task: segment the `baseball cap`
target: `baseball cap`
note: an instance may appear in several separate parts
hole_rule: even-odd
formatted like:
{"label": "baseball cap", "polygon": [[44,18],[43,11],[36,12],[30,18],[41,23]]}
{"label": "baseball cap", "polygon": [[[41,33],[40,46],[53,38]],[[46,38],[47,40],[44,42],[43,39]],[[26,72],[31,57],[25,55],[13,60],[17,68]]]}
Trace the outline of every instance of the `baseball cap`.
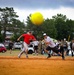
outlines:
{"label": "baseball cap", "polygon": [[46,33],[44,33],[43,36],[46,36]]}

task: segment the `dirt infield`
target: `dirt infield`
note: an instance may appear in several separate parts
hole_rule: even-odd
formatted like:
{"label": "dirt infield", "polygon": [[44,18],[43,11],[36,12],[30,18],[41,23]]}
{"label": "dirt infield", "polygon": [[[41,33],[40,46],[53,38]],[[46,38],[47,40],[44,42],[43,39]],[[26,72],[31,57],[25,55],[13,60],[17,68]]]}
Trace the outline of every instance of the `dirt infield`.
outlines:
{"label": "dirt infield", "polygon": [[45,56],[39,57],[41,56],[29,56],[29,57],[27,60],[25,57],[21,57],[20,59],[15,56],[0,56],[0,75],[74,75],[74,56],[73,58],[70,56],[65,58],[67,59],[63,60],[59,57],[54,56],[56,57],[51,57],[50,59],[46,59],[46,57]]}

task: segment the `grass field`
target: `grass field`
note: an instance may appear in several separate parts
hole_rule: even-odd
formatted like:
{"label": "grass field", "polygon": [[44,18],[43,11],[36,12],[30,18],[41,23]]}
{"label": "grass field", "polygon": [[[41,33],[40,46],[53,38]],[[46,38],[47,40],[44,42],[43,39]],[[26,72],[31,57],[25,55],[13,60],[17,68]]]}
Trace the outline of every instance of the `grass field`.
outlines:
{"label": "grass field", "polygon": [[46,60],[47,55],[37,55],[39,56],[29,54],[29,58],[27,59],[25,58],[25,54],[23,54],[21,58],[18,58],[17,55],[19,54],[20,50],[19,51],[18,50],[14,51],[13,51],[11,55],[9,51],[8,51],[5,53],[0,53],[0,75],[74,75],[74,57],[68,56],[67,55],[65,60],[61,60],[63,59],[59,56],[52,56],[51,58],[47,59]]}

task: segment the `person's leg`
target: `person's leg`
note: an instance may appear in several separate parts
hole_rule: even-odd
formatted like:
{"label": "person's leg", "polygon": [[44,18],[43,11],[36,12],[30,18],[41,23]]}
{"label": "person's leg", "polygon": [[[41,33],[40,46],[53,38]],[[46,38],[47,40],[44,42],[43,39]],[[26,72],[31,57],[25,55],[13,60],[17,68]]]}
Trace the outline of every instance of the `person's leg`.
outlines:
{"label": "person's leg", "polygon": [[23,46],[24,44],[24,49],[26,56],[27,59],[28,57],[28,46],[24,41]]}
{"label": "person's leg", "polygon": [[69,49],[67,49],[66,54],[68,57],[69,55]]}
{"label": "person's leg", "polygon": [[56,47],[55,47],[51,49],[54,50],[52,51],[60,55],[61,57],[62,55],[62,59],[65,59],[64,53],[64,49],[62,47],[61,50],[62,48],[61,52],[58,51]]}
{"label": "person's leg", "polygon": [[10,54],[11,54],[12,49],[11,45],[9,48]]}
{"label": "person's leg", "polygon": [[34,52],[35,51],[34,53],[36,54],[37,52],[35,48]]}
{"label": "person's leg", "polygon": [[36,54],[36,46],[34,46],[34,54]]}
{"label": "person's leg", "polygon": [[67,48],[64,48],[64,56],[68,55],[67,54]]}
{"label": "person's leg", "polygon": [[36,46],[35,51],[36,51],[36,55],[38,55],[38,46]]}
{"label": "person's leg", "polygon": [[26,51],[22,50],[18,55],[18,58],[20,58],[23,53]]}
{"label": "person's leg", "polygon": [[12,51],[10,48],[10,55]]}
{"label": "person's leg", "polygon": [[51,56],[50,51],[48,51],[48,55],[47,58],[50,58]]}
{"label": "person's leg", "polygon": [[26,58],[28,58],[28,49],[25,50]]}
{"label": "person's leg", "polygon": [[36,53],[38,56],[38,50],[37,48]]}
{"label": "person's leg", "polygon": [[26,58],[28,58],[28,45],[25,43],[23,43],[23,46],[21,50],[22,50],[18,55],[18,57],[19,59],[24,52],[26,54]]}
{"label": "person's leg", "polygon": [[73,50],[71,50],[72,52],[72,58],[73,56]]}
{"label": "person's leg", "polygon": [[64,48],[62,51],[62,59],[66,59],[65,58]]}
{"label": "person's leg", "polygon": [[64,49],[61,45],[60,50],[60,52],[63,60],[64,58],[65,60],[65,56]]}
{"label": "person's leg", "polygon": [[48,46],[44,51],[48,54],[47,58],[50,58],[51,56],[50,51],[48,51],[52,49]]}

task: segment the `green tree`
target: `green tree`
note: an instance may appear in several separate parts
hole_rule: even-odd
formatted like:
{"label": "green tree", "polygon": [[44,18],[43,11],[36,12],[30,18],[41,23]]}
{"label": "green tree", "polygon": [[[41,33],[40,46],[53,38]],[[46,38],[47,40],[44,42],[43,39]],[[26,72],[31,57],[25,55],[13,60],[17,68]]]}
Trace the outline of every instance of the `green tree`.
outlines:
{"label": "green tree", "polygon": [[57,30],[57,35],[58,33],[57,38],[58,39],[62,39],[66,38],[67,39],[68,34],[67,36],[68,26],[66,23],[67,20],[66,15],[58,14],[56,15],[58,16],[54,16],[52,17],[55,23],[55,26]]}
{"label": "green tree", "polygon": [[11,6],[11,8],[6,7],[4,8],[0,8],[0,19],[1,23],[0,25],[2,29],[3,31],[4,29],[4,40],[6,36],[6,31],[8,27],[8,26],[12,24],[12,20],[13,18],[17,18],[19,16],[17,16],[15,11],[14,13],[14,10]]}
{"label": "green tree", "polygon": [[[24,22],[22,22],[16,18],[20,17],[17,15],[16,14],[16,13],[12,7],[11,8],[7,7],[3,8],[0,8],[0,19],[1,25],[0,23],[1,29],[1,31],[4,30],[4,36],[3,36],[5,40],[6,35],[6,31],[12,32],[14,34],[13,38],[15,38],[16,39],[18,35],[21,35],[19,34],[24,33],[25,29],[25,25]],[[16,37],[14,37],[14,36],[15,36]]]}
{"label": "green tree", "polygon": [[57,34],[57,31],[54,24],[54,20],[52,19],[46,19],[43,24],[42,27],[43,32],[48,33],[46,34],[53,38],[56,38]]}
{"label": "green tree", "polygon": [[68,39],[70,35],[70,39],[68,40],[72,40],[74,37],[74,21],[70,19],[71,20],[67,20],[66,23],[67,27],[68,26],[67,35],[67,39]]}
{"label": "green tree", "polygon": [[38,37],[42,37],[43,32],[44,33],[48,33],[46,34],[53,38],[60,39],[64,39],[65,37],[68,41],[69,34],[70,35],[70,39],[72,39],[74,36],[74,21],[72,20],[67,19],[66,15],[58,14],[53,16],[52,15],[52,19],[48,19],[48,18],[44,20],[43,24],[39,26],[32,24],[32,22],[30,20],[29,15],[27,18],[26,24],[27,22],[26,26],[26,30],[30,30],[34,32],[34,34]]}

